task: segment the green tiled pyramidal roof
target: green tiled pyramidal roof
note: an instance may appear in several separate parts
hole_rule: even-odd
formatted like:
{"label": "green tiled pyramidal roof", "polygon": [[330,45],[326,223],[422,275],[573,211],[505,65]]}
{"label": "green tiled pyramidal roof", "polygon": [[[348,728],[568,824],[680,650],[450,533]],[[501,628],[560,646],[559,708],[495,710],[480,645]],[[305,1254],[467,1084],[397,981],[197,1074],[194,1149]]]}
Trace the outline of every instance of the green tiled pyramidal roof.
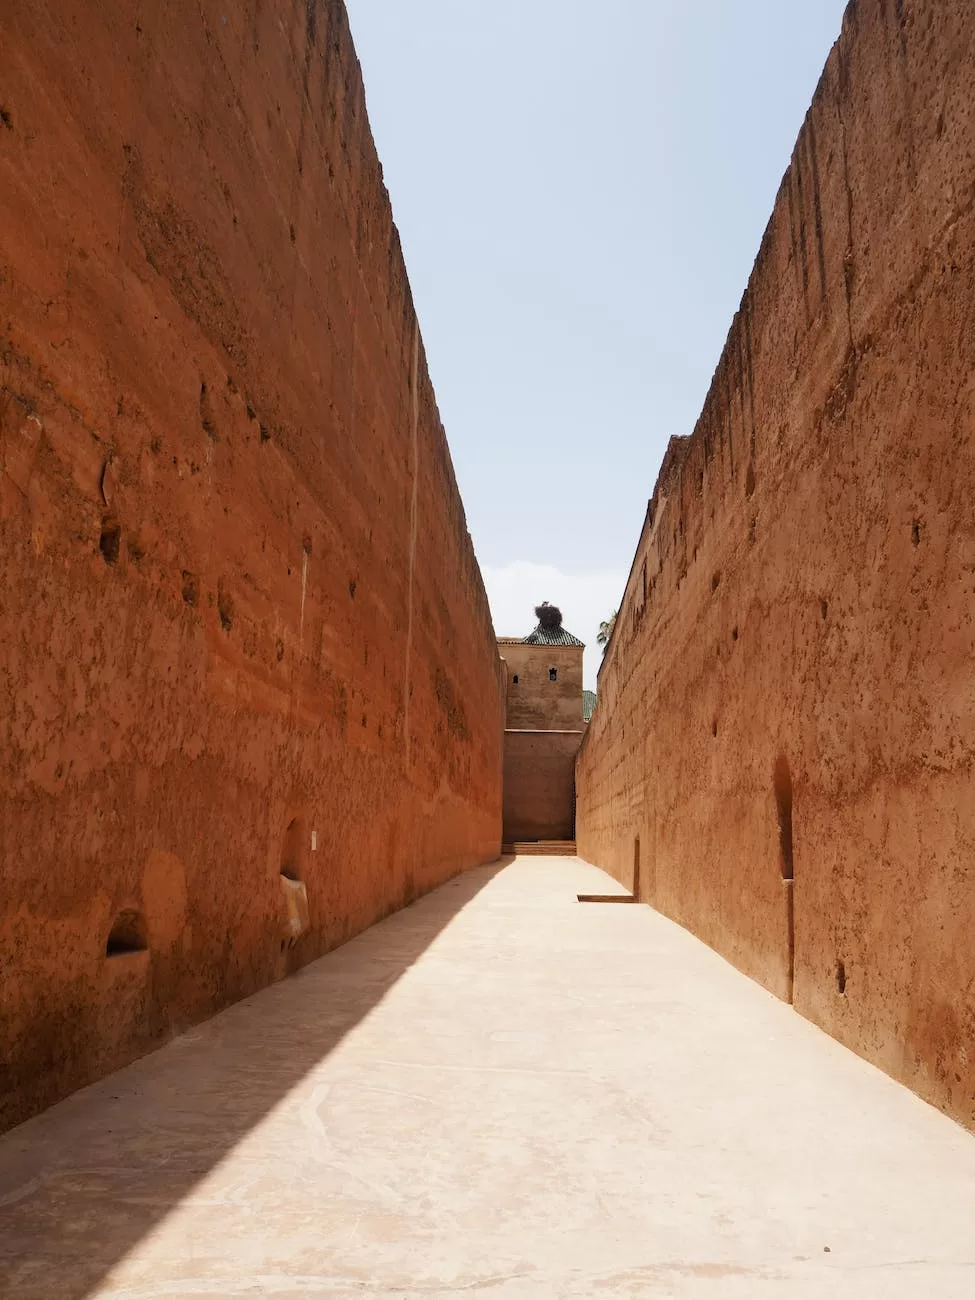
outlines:
{"label": "green tiled pyramidal roof", "polygon": [[549,646],[565,646],[584,647],[584,643],[574,636],[566,631],[560,626],[554,629],[544,629],[540,622],[533,632],[524,638],[522,644]]}

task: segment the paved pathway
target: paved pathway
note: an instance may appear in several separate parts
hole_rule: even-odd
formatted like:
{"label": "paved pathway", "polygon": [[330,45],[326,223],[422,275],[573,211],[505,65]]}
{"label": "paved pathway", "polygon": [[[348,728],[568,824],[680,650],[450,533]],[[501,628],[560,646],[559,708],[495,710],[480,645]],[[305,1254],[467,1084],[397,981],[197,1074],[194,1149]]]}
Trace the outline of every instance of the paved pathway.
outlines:
{"label": "paved pathway", "polygon": [[971,1299],[975,1294],[975,1139],[809,1025],[685,933],[645,907],[577,903],[576,893],[616,890],[612,881],[578,860],[528,858],[467,874],[317,963],[0,1139],[0,1294],[26,1300],[77,1297],[449,1297],[678,1297],[697,1300]]}

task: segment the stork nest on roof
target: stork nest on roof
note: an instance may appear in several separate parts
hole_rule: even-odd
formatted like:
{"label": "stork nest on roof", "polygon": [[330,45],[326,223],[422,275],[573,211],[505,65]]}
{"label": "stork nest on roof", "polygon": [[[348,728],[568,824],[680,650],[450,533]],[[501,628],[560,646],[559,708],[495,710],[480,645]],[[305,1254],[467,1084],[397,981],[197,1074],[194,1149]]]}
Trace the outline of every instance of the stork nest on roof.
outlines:
{"label": "stork nest on roof", "polygon": [[555,631],[562,627],[562,614],[560,609],[546,601],[536,607],[534,611],[541,627],[547,631]]}

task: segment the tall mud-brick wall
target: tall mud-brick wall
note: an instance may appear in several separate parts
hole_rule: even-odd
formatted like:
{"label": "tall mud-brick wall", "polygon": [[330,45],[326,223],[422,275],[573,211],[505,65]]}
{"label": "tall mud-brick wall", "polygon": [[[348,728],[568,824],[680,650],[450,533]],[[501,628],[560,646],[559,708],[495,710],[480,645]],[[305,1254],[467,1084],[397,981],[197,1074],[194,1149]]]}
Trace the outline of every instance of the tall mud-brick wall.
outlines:
{"label": "tall mud-brick wall", "polygon": [[673,440],[659,477],[600,679],[599,701],[577,763],[579,852],[630,884],[639,861],[641,894],[829,1032],[969,1126],[975,1125],[975,65],[975,24],[970,0],[860,0],[849,7],[783,181],[755,266],[693,436]]}
{"label": "tall mud-brick wall", "polygon": [[6,1126],[325,951],[462,869],[496,857],[500,847],[502,692],[494,633],[427,370],[396,230],[366,116],[360,73],[341,0],[94,4],[94,0],[5,0],[0,9],[0,988],[0,1125]]}

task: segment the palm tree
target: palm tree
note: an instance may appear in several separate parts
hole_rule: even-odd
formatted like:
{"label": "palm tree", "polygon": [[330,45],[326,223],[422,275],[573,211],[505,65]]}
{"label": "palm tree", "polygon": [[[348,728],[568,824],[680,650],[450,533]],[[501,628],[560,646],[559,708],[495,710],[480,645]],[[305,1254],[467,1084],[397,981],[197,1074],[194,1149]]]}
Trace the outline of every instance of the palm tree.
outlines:
{"label": "palm tree", "polygon": [[604,653],[611,637],[619,611],[618,609],[613,611],[608,620],[601,621],[597,635],[597,642],[602,648]]}

